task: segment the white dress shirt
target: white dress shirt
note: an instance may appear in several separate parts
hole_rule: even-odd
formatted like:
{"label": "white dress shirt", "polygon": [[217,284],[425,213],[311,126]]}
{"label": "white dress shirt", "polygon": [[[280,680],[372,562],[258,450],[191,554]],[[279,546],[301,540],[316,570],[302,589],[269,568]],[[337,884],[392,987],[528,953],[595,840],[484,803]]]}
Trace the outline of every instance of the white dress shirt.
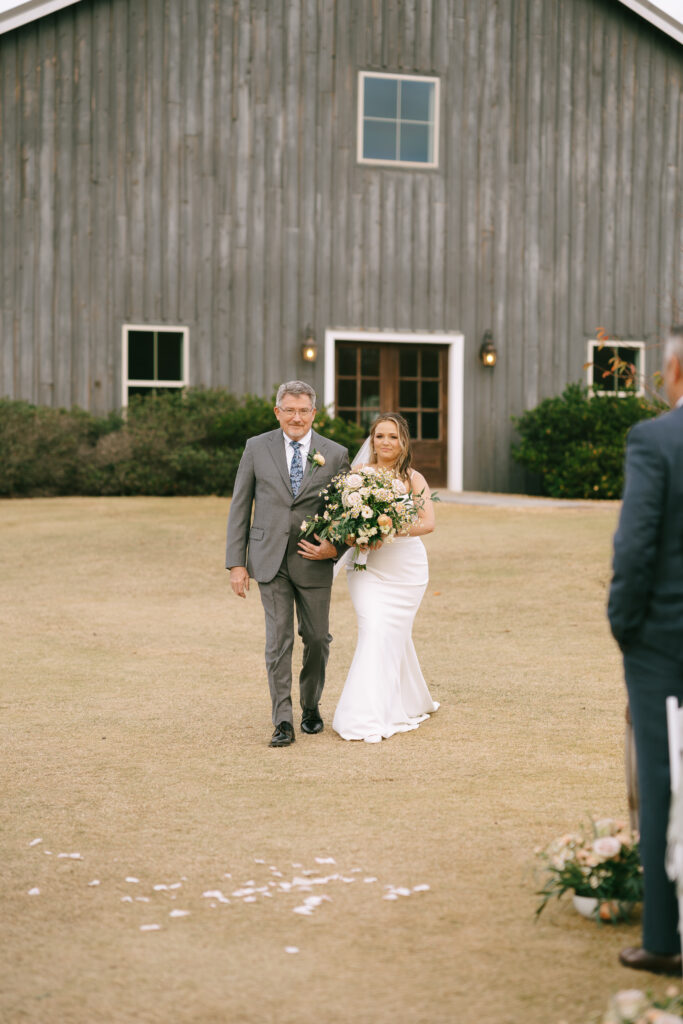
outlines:
{"label": "white dress shirt", "polygon": [[683,406],[683,396],[681,396],[676,403],[676,408]]}
{"label": "white dress shirt", "polygon": [[[310,430],[304,437],[300,439],[300,452],[302,460],[302,465],[305,470],[306,460],[311,446],[312,430]],[[288,472],[291,472],[291,465],[294,452],[291,440],[283,429]]]}

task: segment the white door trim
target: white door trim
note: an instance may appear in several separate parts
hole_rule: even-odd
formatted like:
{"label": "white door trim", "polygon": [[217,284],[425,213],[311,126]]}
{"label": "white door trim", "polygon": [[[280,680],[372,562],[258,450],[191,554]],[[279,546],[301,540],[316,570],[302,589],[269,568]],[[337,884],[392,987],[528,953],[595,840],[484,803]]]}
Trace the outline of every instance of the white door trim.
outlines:
{"label": "white door trim", "polygon": [[431,333],[345,330],[340,328],[330,328],[325,330],[324,359],[324,405],[334,415],[335,385],[335,342],[344,340],[366,342],[424,344],[448,345],[449,349],[447,390],[448,396],[447,475],[448,490],[461,491],[463,486],[464,366],[464,335],[460,333]]}

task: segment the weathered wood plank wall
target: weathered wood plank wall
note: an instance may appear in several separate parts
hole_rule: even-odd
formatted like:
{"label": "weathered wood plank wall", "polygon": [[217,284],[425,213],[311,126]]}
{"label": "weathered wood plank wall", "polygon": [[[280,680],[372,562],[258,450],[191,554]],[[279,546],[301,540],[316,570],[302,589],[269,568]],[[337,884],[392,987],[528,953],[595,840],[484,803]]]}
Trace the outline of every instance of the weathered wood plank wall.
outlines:
{"label": "weathered wood plank wall", "polygon": [[[601,325],[610,333],[654,343],[671,321],[683,319],[683,49],[612,0],[190,0],[85,0],[0,38],[0,195],[0,394],[105,411],[120,404],[121,325],[127,321],[181,324],[190,327],[192,384],[268,393],[279,380],[308,372],[298,356],[305,325],[376,329],[462,331],[466,336],[465,485],[504,489],[518,481],[509,459],[510,417],[582,376],[587,341]],[[441,76],[440,169],[422,172],[361,167],[356,161],[357,72],[363,68]],[[494,372],[483,371],[476,358],[485,329],[492,328],[501,358]]]}

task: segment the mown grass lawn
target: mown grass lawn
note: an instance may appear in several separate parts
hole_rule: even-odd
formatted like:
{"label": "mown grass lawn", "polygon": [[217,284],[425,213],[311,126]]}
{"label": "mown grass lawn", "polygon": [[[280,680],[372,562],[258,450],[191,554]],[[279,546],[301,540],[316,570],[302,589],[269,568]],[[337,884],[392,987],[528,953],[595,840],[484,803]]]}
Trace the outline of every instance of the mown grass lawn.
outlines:
{"label": "mown grass lawn", "polygon": [[[264,669],[262,611],[255,586],[245,603],[232,597],[223,564],[225,499],[40,499],[0,503],[2,558],[2,770],[0,838],[3,872],[1,1021],[47,1024],[191,1024],[366,1024],[584,1024],[617,988],[658,981],[630,975],[616,963],[618,949],[638,941],[638,926],[599,927],[575,915],[569,905],[552,905],[537,923],[533,849],[593,813],[625,816],[622,667],[603,618],[616,507],[504,509],[440,505],[437,531],[427,539],[432,579],[414,630],[418,654],[440,711],[420,729],[375,746],[342,743],[329,728],[282,751],[266,747],[271,728]],[[335,585],[332,616],[334,642],[322,712],[329,724],[354,648],[355,624],[344,580]],[[431,888],[386,901],[387,886],[409,890],[424,885]],[[325,877],[306,891],[293,880]],[[330,897],[311,908],[310,895]]]}

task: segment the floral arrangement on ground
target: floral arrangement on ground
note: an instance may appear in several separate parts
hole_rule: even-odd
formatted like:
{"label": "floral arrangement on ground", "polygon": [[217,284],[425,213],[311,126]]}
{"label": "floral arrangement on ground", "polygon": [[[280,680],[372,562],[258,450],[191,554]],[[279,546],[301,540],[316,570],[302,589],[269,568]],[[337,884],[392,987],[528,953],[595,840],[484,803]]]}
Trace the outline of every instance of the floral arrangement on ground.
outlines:
{"label": "floral arrangement on ground", "polygon": [[670,986],[663,997],[655,997],[638,989],[618,991],[610,1000],[608,1010],[600,1017],[595,1019],[594,1024],[683,1024],[683,996],[675,986]]}
{"label": "floral arrangement on ground", "polygon": [[373,466],[365,466],[337,476],[319,493],[324,499],[323,511],[301,523],[301,535],[307,537],[313,534],[337,544],[346,544],[354,547],[354,570],[365,571],[368,549],[380,543],[392,542],[397,535],[406,534],[418,518],[418,513],[425,503],[422,494],[411,493],[405,482],[396,476],[391,470]]}
{"label": "floral arrangement on ground", "polygon": [[579,831],[562,835],[554,840],[545,848],[535,850],[547,877],[538,895],[542,898],[536,912],[539,916],[550,900],[571,891],[575,897],[587,897],[596,900],[594,915],[601,920],[614,923],[629,916],[635,904],[641,902],[643,897],[643,880],[639,852],[639,836],[625,822],[609,818],[600,819],[591,817],[589,826],[582,827]]}

